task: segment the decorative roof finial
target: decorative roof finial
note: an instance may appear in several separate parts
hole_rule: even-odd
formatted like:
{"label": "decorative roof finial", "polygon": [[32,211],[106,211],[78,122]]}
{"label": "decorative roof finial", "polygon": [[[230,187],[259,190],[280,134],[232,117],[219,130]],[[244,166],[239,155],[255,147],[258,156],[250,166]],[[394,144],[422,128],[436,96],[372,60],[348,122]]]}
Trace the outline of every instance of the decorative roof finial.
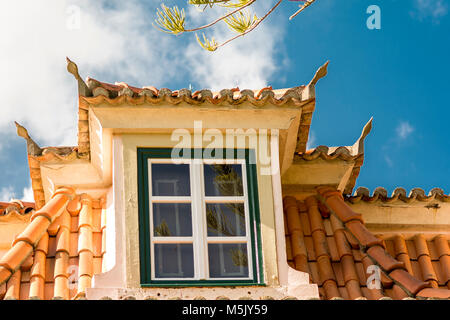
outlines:
{"label": "decorative roof finial", "polygon": [[368,134],[371,132],[372,128],[373,117],[372,116],[368,122],[367,122],[362,131],[361,135],[357,141],[355,143],[352,148],[356,151],[356,154],[363,154],[364,152],[364,141]]}
{"label": "decorative roof finial", "polygon": [[319,80],[327,75],[327,68],[329,64],[329,61],[328,61],[318,69],[315,74],[313,78],[310,82],[309,85],[316,85],[316,84]]}
{"label": "decorative roof finial", "polygon": [[18,136],[19,136],[25,139],[27,143],[27,153],[30,155],[34,156],[38,156],[42,155],[42,150],[33,140],[29,135],[27,129],[16,122],[14,122],[16,126]]}
{"label": "decorative roof finial", "polygon": [[74,76],[78,83],[78,89],[79,95],[88,97],[92,95],[91,91],[86,84],[81,78],[79,74],[77,65],[67,57],[66,56],[67,64],[67,68],[68,72],[72,74]]}

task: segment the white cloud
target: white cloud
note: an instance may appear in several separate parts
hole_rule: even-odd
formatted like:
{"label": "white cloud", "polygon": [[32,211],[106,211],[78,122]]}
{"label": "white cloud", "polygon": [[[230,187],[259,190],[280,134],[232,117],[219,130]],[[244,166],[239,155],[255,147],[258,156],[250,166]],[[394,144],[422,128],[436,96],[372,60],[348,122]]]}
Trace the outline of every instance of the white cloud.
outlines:
{"label": "white cloud", "polygon": [[[112,0],[93,1],[83,0],[76,1],[60,0],[10,1],[0,13],[0,29],[9,31],[3,33],[0,55],[0,69],[2,73],[0,84],[3,89],[2,98],[3,106],[0,110],[0,134],[9,135],[15,132],[13,120],[20,122],[28,128],[32,137],[42,145],[76,145],[77,96],[75,79],[66,72],[65,55],[70,57],[78,64],[82,78],[88,75],[98,78],[98,74],[113,81],[122,81],[139,86],[150,85],[160,86],[164,84],[170,87],[171,80],[187,77],[205,87],[214,88],[230,87],[238,84],[242,87],[258,88],[266,85],[276,69],[275,49],[282,32],[281,28],[266,24],[243,41],[238,41],[212,54],[204,51],[191,41],[187,49],[181,39],[160,32],[151,26],[156,12],[145,7],[142,1],[132,0],[128,1]],[[215,34],[218,38],[224,31],[222,26]],[[154,0],[150,4],[159,5],[160,1]],[[80,28],[76,29],[78,21]]]}
{"label": "white cloud", "polygon": [[384,159],[388,165],[388,166],[392,168],[394,165],[393,161],[387,154],[386,156],[385,154]]}
{"label": "white cloud", "polygon": [[[220,48],[212,54],[199,47],[197,43],[191,43],[186,50],[186,63],[192,71],[194,80],[199,82],[201,86],[215,90],[237,86],[241,89],[257,89],[270,85],[270,80],[280,64],[274,59],[283,37],[284,21],[278,20],[276,24],[265,21],[259,25],[257,29],[225,46]],[[212,29],[207,29],[205,33],[208,39],[215,38],[219,44],[237,34],[230,31],[224,23],[219,23]],[[190,9],[188,13],[192,20],[193,25],[202,25],[213,20],[195,9]],[[265,2],[254,8],[256,13],[260,18],[274,4]],[[200,38],[202,33],[198,32]]]}
{"label": "white cloud", "polygon": [[12,186],[7,186],[9,187],[2,187],[0,190],[0,201],[3,202],[9,202],[10,200],[15,198],[15,195],[14,190]]}
{"label": "white cloud", "polygon": [[312,129],[309,134],[309,138],[308,140],[306,149],[308,150],[313,148],[314,146],[315,148],[316,142],[316,135],[314,131]]}
{"label": "white cloud", "polygon": [[[17,199],[18,198],[17,194],[14,190],[14,186],[5,186],[7,187],[2,187],[0,190],[0,201],[3,202],[8,202],[13,199]],[[31,184],[27,187],[23,188],[21,200],[23,201],[30,202],[34,202],[33,190],[32,189]]]}
{"label": "white cloud", "polygon": [[447,15],[448,11],[448,4],[443,0],[414,0],[414,11],[411,12],[411,15],[419,20],[423,20],[427,18],[431,18],[435,22],[439,22],[439,19]]}
{"label": "white cloud", "polygon": [[399,126],[396,129],[397,134],[398,138],[402,139],[403,140],[407,138],[413,133],[414,129],[409,123],[410,122],[400,122]]}
{"label": "white cloud", "polygon": [[24,188],[23,190],[23,194],[21,200],[23,201],[30,202],[34,202],[34,199],[33,190],[30,184],[29,186]]}

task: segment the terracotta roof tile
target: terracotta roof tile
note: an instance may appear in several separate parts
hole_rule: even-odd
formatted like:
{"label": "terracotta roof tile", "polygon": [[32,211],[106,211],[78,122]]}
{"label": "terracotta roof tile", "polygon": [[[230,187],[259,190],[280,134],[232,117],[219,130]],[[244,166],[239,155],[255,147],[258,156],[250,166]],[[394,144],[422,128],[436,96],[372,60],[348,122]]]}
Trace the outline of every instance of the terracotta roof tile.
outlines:
{"label": "terracotta roof tile", "polygon": [[407,291],[410,295],[414,296],[419,291],[424,288],[429,287],[429,284],[425,282],[418,279],[410,274],[406,271],[402,269],[395,269],[389,273],[389,277],[394,280],[394,282],[400,286]]}
{"label": "terracotta roof tile", "polygon": [[438,235],[440,236],[435,237],[434,242],[436,249],[437,256],[440,258],[445,255],[448,256],[450,256],[450,252],[449,243],[448,239],[444,236],[442,235]]}
{"label": "terracotta roof tile", "polygon": [[[48,203],[35,212],[25,230],[17,237],[11,248],[0,260],[0,289],[5,288],[5,293],[0,292],[0,298],[8,298],[33,299],[66,299],[83,298],[85,289],[91,286],[92,275],[102,272],[103,256],[102,239],[105,233],[101,221],[100,200],[96,199],[95,203],[96,209],[92,210],[93,202],[88,195],[74,196],[74,190],[65,188],[57,190]],[[71,204],[72,208],[80,207],[80,210],[67,211],[67,206],[71,198]],[[78,201],[83,203],[79,206],[72,201]],[[30,243],[38,242],[34,249]],[[96,232],[91,232],[95,228]]]}
{"label": "terracotta roof tile", "polygon": [[411,260],[417,260],[417,255],[415,245],[413,240],[405,240],[406,244],[409,256],[410,256]]}
{"label": "terracotta roof tile", "polygon": [[352,255],[352,250],[343,231],[344,230],[336,230],[334,236],[336,245],[339,255],[340,259],[341,258],[347,255],[350,256]]}
{"label": "terracotta roof tile", "polygon": [[338,261],[340,260],[340,256],[336,245],[335,239],[332,235],[326,237],[327,245],[331,259],[334,263],[334,261]]}
{"label": "terracotta roof tile", "polygon": [[285,236],[286,250],[287,259],[288,261],[292,261],[293,259],[292,253],[291,244],[290,236]]}
{"label": "terracotta roof tile", "polygon": [[446,299],[450,299],[450,290],[442,289],[431,288],[428,288],[421,290],[417,295],[418,298],[433,298]]}
{"label": "terracotta roof tile", "polygon": [[312,282],[317,284],[318,283],[320,282],[320,279],[318,267],[318,263],[316,262],[309,262],[310,274]]}
{"label": "terracotta roof tile", "polygon": [[382,235],[376,235],[377,237],[378,238],[383,240],[383,244],[385,248],[389,255],[395,258],[396,258],[397,254],[396,254],[394,241],[390,239],[383,239]]}
{"label": "terracotta roof tile", "polygon": [[[290,227],[290,221],[287,214],[285,217],[287,225],[286,232],[286,238],[292,242],[292,231],[303,229],[303,238],[299,238],[307,252],[307,261],[311,282],[318,284],[321,299],[370,299],[374,300],[385,299],[403,299],[411,297],[426,298],[430,295],[436,294],[436,298],[445,296],[448,290],[443,288],[450,284],[449,278],[450,272],[450,261],[448,237],[442,235],[428,236],[426,241],[421,235],[406,238],[400,234],[384,236],[371,233],[360,219],[351,219],[346,224],[339,218],[346,216],[338,213],[344,207],[347,215],[353,215],[351,209],[347,208],[343,198],[335,189],[325,188],[319,191],[321,199],[326,202],[333,197],[342,203],[334,203],[331,209],[331,216],[322,213],[323,207],[319,207],[314,197],[310,197],[305,203],[298,201],[296,206],[292,205],[295,201],[290,197],[290,216],[294,217],[294,225]],[[381,273],[381,288],[369,288],[367,282],[373,265],[380,267]],[[305,235],[309,226],[312,236]],[[423,290],[432,287],[437,291]],[[292,243],[286,250],[292,250]],[[307,213],[303,212],[306,203]],[[294,212],[297,207],[298,215]],[[423,292],[422,297],[418,293]]]}
{"label": "terracotta roof tile", "polygon": [[400,300],[404,299],[409,297],[407,293],[400,287],[398,285],[394,285],[391,289],[386,289],[387,294],[393,297],[393,299]]}
{"label": "terracotta roof tile", "polygon": [[347,230],[344,230],[344,233],[347,240],[352,249],[359,249],[360,247],[358,240],[356,239],[354,235]]}
{"label": "terracotta roof tile", "polygon": [[359,283],[359,280],[355,266],[354,261],[352,256],[345,256],[341,259],[341,263],[344,276],[344,279],[346,283],[350,281],[358,281]]}
{"label": "terracotta roof tile", "polygon": [[362,292],[364,297],[366,297],[371,300],[375,300],[392,299],[389,297],[385,296],[381,289],[369,289],[366,287],[361,287],[361,292]]}
{"label": "terracotta roof tile", "polygon": [[317,258],[318,267],[320,280],[320,284],[322,285],[326,282],[328,281],[332,281],[336,282],[336,278],[334,274],[330,259],[328,256],[324,255]]}
{"label": "terracotta roof tile", "polygon": [[308,214],[306,211],[300,211],[300,218],[302,226],[302,229],[305,236],[311,236],[311,231],[309,219]]}
{"label": "terracotta roof tile", "polygon": [[8,214],[14,213],[18,215],[26,215],[32,212],[35,208],[35,204],[31,202],[24,202],[20,200],[12,200],[9,202],[0,202],[0,217],[3,216],[10,215]]}
{"label": "terracotta roof tile", "polygon": [[[331,223],[329,219],[324,219],[326,220],[323,220],[324,229],[327,237],[329,237],[333,236],[333,231]],[[320,212],[322,212],[321,210]]]}
{"label": "terracotta roof tile", "polygon": [[17,300],[20,298],[20,286],[21,272],[22,271],[18,270],[11,276],[7,283],[7,291],[6,291],[4,299],[6,300],[10,299]]}
{"label": "terracotta roof tile", "polygon": [[429,255],[432,261],[433,260],[438,260],[439,258],[438,251],[437,253],[436,247],[434,241],[427,240],[427,244],[429,251]]}
{"label": "terracotta roof tile", "polygon": [[450,289],[450,256],[446,255],[447,256],[441,256],[440,259],[440,265],[442,269],[443,279],[443,281],[447,283],[447,285]]}
{"label": "terracotta roof tile", "polygon": [[218,92],[213,92],[207,89],[199,90],[192,93],[189,89],[172,90],[165,88],[157,89],[153,87],[149,87],[139,88],[130,86],[123,82],[114,84],[104,83],[88,77],[87,83],[88,87],[92,91],[92,95],[82,95],[83,99],[92,103],[100,103],[98,98],[102,98],[102,102],[108,103],[116,105],[127,101],[131,101],[135,104],[141,104],[146,103],[155,104],[159,104],[164,102],[175,105],[185,102],[190,104],[197,105],[207,102],[216,105],[225,103],[234,104],[240,104],[247,101],[256,106],[266,103],[277,105],[283,105],[287,103],[298,104],[302,101],[302,92],[306,86],[302,86],[286,89],[273,90],[271,87],[266,87],[259,90],[239,89],[240,88],[223,89]]}
{"label": "terracotta roof tile", "polygon": [[347,290],[349,299],[354,300],[362,298],[366,298],[364,297],[363,297],[360,286],[358,281],[354,280],[347,281],[345,286]]}
{"label": "terracotta roof tile", "polygon": [[339,295],[334,295],[330,298],[327,299],[336,300],[349,300],[350,298],[345,286],[343,287],[338,287]]}
{"label": "terracotta roof tile", "polygon": [[336,148],[329,148],[331,147],[320,145],[322,146],[315,147],[314,149],[310,149],[302,153],[297,153],[295,156],[304,160],[309,161],[315,160],[319,158],[325,160],[332,160],[339,159],[347,161],[354,160],[361,157],[361,154],[352,154],[352,150],[348,147],[341,146]]}
{"label": "terracotta roof tile", "polygon": [[316,258],[318,259],[323,256],[327,256],[328,260],[330,258],[329,254],[329,250],[324,232],[321,230],[315,230],[317,231],[313,232],[312,236]]}
{"label": "terracotta roof tile", "polygon": [[308,260],[316,260],[316,256],[314,248],[314,244],[311,236],[306,237],[306,236],[304,237],[305,247],[307,251]]}
{"label": "terracotta roof tile", "polygon": [[336,278],[337,285],[340,287],[345,286],[345,282],[343,273],[342,266],[340,263],[336,262],[332,262],[332,268]]}
{"label": "terracotta roof tile", "polygon": [[27,282],[31,281],[30,280],[30,275],[31,277],[30,271],[22,271],[22,275],[21,280],[22,283]]}
{"label": "terracotta roof tile", "polygon": [[423,189],[417,188],[412,189],[408,195],[404,188],[396,188],[393,192],[391,196],[389,197],[386,189],[381,187],[376,188],[371,196],[369,189],[363,187],[359,187],[352,196],[348,196],[345,198],[353,203],[357,203],[360,201],[370,202],[374,202],[378,200],[384,202],[392,202],[398,200],[409,203],[416,201],[428,202],[433,201],[450,202],[450,195],[446,195],[442,189],[438,188],[434,188],[426,195]]}
{"label": "terracotta roof tile", "polygon": [[397,257],[402,254],[408,254],[408,252],[405,241],[404,237],[401,235],[396,235],[393,240],[395,255],[395,257]]}
{"label": "terracotta roof tile", "polygon": [[352,220],[354,221],[346,222],[345,226],[351,235],[355,237],[358,242],[363,248],[375,246],[381,246],[382,242],[377,238],[366,228],[364,224],[357,220]]}
{"label": "terracotta roof tile", "polygon": [[429,252],[427,244],[423,234],[417,234],[414,238],[414,243],[416,250],[417,258],[418,258],[423,255],[425,255],[429,256]]}
{"label": "terracotta roof tile", "polygon": [[71,216],[70,227],[70,231],[73,232],[78,232],[78,216]]}
{"label": "terracotta roof tile", "polygon": [[431,260],[429,256],[423,256],[419,257],[419,262],[422,272],[422,279],[425,281],[430,281],[432,280],[437,282],[437,277],[433,267],[432,264]]}
{"label": "terracotta roof tile", "polygon": [[355,262],[355,269],[357,273],[358,278],[361,286],[363,287],[367,285],[366,268],[365,270],[364,266],[362,262]]}
{"label": "terracotta roof tile", "polygon": [[313,235],[315,231],[322,231],[324,234],[324,227],[321,215],[319,211],[317,198],[313,197],[308,197],[305,202],[307,206],[308,210],[308,216],[310,224],[310,228],[312,235]]}
{"label": "terracotta roof tile", "polygon": [[352,249],[352,253],[354,258],[354,260],[359,262],[362,261],[362,255],[360,250],[358,250]]}
{"label": "terracotta roof tile", "polygon": [[405,269],[404,263],[397,260],[392,257],[383,247],[379,246],[372,246],[374,247],[370,247],[367,251],[368,256],[381,267],[384,271],[388,273],[393,270],[396,269]]}
{"label": "terracotta roof tile", "polygon": [[418,279],[423,280],[422,275],[422,274],[419,262],[416,260],[411,260],[412,273],[411,274],[415,276]]}

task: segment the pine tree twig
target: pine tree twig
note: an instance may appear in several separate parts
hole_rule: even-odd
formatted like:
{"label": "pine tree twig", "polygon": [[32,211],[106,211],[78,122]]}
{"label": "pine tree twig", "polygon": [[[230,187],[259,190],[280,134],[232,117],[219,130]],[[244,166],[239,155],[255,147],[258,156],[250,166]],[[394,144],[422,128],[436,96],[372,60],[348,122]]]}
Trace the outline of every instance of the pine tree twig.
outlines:
{"label": "pine tree twig", "polygon": [[294,14],[289,17],[289,20],[292,20],[294,18],[300,13],[316,1],[317,0],[306,0],[306,3],[300,7],[301,8],[294,13]]}
{"label": "pine tree twig", "polygon": [[233,37],[220,44],[217,45],[216,49],[221,47],[238,38],[244,36],[252,31],[263,21],[280,5],[283,0],[279,0],[265,15],[254,23],[248,30]]}
{"label": "pine tree twig", "polygon": [[227,18],[232,15],[240,11],[253,4],[256,0],[250,0],[247,4],[232,11],[222,16],[210,23],[197,28],[189,29],[184,30],[184,32],[193,32],[208,28]]}
{"label": "pine tree twig", "polygon": [[[193,32],[209,28],[221,21],[225,22],[229,28],[238,33],[238,34],[221,43],[217,43],[213,37],[210,41],[203,33],[203,41],[196,35],[197,40],[201,47],[209,51],[214,51],[236,39],[242,37],[256,29],[281,3],[284,0],[280,0],[261,18],[253,17],[249,14],[242,13],[242,10],[254,4],[257,0],[189,0],[188,3],[193,5],[200,6],[205,5],[204,10],[208,6],[213,7],[214,4],[224,7],[236,9],[223,15],[212,22],[196,28],[189,29],[185,29],[185,17],[184,8],[180,11],[177,6],[170,8],[162,4],[162,10],[157,10],[158,19],[154,21],[160,27],[154,26],[158,29],[164,32],[176,35],[182,34],[186,32]],[[317,0],[298,0],[303,2],[299,9],[288,19],[291,20]],[[237,12],[241,15],[234,16]]]}

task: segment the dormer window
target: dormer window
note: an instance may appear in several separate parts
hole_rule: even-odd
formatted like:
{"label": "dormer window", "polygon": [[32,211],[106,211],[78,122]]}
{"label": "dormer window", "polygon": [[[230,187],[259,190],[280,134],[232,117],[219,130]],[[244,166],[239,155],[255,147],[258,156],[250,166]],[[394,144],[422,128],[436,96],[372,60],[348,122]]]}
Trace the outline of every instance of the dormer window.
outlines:
{"label": "dormer window", "polygon": [[[177,159],[175,163],[171,157],[171,149],[159,149],[144,148],[138,149],[139,187],[141,285],[173,285],[256,284],[262,283],[259,243],[259,210],[257,202],[256,165],[249,162],[250,151],[239,152],[235,150],[233,159],[221,159],[196,157],[197,152],[193,152],[190,158]],[[241,159],[238,154],[246,154]]]}

